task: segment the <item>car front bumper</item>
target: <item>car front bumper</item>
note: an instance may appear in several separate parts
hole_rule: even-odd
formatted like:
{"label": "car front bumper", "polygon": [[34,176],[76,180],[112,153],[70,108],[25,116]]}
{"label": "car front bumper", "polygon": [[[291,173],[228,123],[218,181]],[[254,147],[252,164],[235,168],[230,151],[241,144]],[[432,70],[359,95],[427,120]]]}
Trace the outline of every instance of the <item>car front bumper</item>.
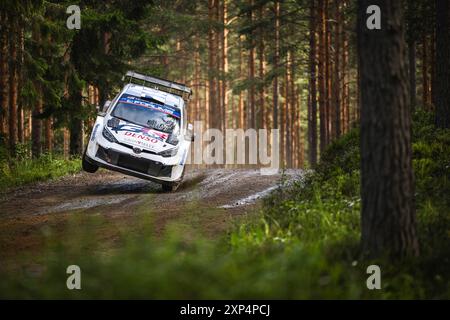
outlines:
{"label": "car front bumper", "polygon": [[[86,157],[86,161],[104,168],[158,183],[169,185],[174,185],[180,182],[182,178],[184,169],[184,164],[175,164],[173,165],[150,159],[151,155],[146,155],[146,157],[132,155],[132,154],[123,152],[111,147],[109,148],[104,147],[94,141],[90,141],[85,157]],[[154,157],[159,160],[161,157]]]}

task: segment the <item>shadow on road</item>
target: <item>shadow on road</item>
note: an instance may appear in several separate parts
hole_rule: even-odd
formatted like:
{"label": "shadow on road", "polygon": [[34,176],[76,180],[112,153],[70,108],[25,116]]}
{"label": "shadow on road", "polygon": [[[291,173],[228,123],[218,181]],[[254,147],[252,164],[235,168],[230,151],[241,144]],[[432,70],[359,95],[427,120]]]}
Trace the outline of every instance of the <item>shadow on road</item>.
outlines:
{"label": "shadow on road", "polygon": [[[165,193],[163,192],[160,184],[149,181],[131,177],[127,177],[118,181],[110,182],[106,184],[100,184],[92,185],[87,191],[87,195],[111,195],[118,194],[116,195],[135,194],[152,194]],[[177,191],[178,192],[190,189],[201,182],[206,178],[206,174],[198,174],[185,177],[185,178],[180,186]]]}
{"label": "shadow on road", "polygon": [[88,191],[89,195],[112,195],[116,194],[120,195],[127,194],[141,194],[158,193],[162,191],[160,185],[149,181],[136,179],[132,179],[123,179],[119,181],[102,185],[94,185],[90,187]]}

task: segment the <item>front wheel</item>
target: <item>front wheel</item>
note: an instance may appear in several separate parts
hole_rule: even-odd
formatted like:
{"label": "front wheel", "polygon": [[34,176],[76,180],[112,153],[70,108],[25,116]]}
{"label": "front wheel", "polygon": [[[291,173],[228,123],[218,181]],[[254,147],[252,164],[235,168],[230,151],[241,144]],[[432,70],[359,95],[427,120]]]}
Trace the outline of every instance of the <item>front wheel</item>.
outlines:
{"label": "front wheel", "polygon": [[178,183],[174,185],[172,185],[162,184],[162,190],[165,192],[173,192],[177,190],[180,184]]}
{"label": "front wheel", "polygon": [[87,161],[85,153],[82,158],[82,169],[85,171],[89,173],[95,173],[98,169],[99,168],[98,166]]}
{"label": "front wheel", "polygon": [[183,172],[180,178],[179,182],[175,183],[177,184],[171,185],[165,184],[161,184],[163,192],[172,192],[176,191],[181,184],[184,177],[185,172],[185,168],[183,168]]}

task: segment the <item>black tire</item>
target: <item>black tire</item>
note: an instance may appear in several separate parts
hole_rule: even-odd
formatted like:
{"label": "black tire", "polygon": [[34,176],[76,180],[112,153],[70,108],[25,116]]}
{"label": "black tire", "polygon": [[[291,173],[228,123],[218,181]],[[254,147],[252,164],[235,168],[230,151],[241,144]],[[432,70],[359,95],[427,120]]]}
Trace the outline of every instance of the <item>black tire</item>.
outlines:
{"label": "black tire", "polygon": [[89,173],[94,173],[100,168],[96,165],[91,163],[87,160],[85,155],[83,155],[82,160],[82,169],[85,171]]}
{"label": "black tire", "polygon": [[162,184],[162,190],[165,192],[172,192],[176,191],[177,187],[178,189],[179,184],[172,185]]}
{"label": "black tire", "polygon": [[181,176],[179,182],[173,185],[162,184],[162,190],[165,192],[172,192],[176,191],[181,184],[182,181],[184,177],[185,171],[185,167]]}

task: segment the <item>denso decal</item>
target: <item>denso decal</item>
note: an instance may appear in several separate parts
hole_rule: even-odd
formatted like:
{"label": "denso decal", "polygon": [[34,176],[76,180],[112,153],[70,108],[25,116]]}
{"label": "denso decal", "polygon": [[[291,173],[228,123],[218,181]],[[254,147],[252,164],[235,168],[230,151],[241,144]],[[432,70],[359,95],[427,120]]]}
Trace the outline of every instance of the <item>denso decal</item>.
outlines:
{"label": "denso decal", "polygon": [[[156,131],[149,128],[142,127],[134,125],[127,124],[123,124],[111,129],[116,133],[123,132],[124,132],[124,134],[128,136],[132,136],[136,138],[145,140],[150,141],[150,139],[154,139],[156,141],[152,143],[156,143],[157,141],[161,141],[163,142],[168,138],[168,134]],[[134,134],[136,135],[131,135]]]}
{"label": "denso decal", "polygon": [[155,143],[159,141],[158,139],[150,137],[150,136],[142,134],[140,134],[132,132],[127,131],[123,134],[126,136],[131,137],[138,139],[139,139],[153,143]]}

